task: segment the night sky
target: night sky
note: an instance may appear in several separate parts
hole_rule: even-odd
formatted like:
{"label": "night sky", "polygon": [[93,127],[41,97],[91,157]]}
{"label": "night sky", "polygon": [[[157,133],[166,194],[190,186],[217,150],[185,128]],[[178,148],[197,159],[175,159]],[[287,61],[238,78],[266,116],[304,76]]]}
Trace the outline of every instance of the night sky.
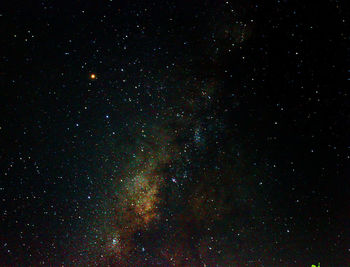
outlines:
{"label": "night sky", "polygon": [[310,266],[320,262],[322,266],[350,266],[350,129],[348,17],[341,1],[333,0],[319,2],[278,0],[270,1],[169,1],[57,1],[14,1],[1,2],[0,18],[0,266]]}

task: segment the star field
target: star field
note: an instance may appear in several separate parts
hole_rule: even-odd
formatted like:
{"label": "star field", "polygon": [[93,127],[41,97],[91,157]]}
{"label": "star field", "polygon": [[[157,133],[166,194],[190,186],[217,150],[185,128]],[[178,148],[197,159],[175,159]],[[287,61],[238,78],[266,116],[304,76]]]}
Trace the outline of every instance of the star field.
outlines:
{"label": "star field", "polygon": [[297,1],[124,1],[13,1],[5,4],[0,13],[1,36],[0,93],[0,203],[0,266],[310,266],[320,262],[322,266],[350,266],[349,197],[349,76],[347,39],[348,19],[342,1],[330,0],[315,4]]}

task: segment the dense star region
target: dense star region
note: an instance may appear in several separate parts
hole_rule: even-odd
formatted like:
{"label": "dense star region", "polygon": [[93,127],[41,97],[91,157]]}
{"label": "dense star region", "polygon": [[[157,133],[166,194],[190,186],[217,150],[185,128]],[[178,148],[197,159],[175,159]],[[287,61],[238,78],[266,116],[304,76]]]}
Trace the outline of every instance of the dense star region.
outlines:
{"label": "dense star region", "polygon": [[350,266],[349,169],[349,81],[347,40],[348,18],[341,1],[331,0],[313,4],[306,1],[111,1],[8,1],[0,11],[1,48],[0,81],[0,203],[0,266],[305,266]]}

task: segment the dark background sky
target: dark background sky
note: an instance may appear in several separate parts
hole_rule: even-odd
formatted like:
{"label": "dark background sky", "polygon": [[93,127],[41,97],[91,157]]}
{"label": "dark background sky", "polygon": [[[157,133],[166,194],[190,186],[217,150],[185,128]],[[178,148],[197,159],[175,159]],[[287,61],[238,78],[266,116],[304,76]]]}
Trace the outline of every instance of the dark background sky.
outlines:
{"label": "dark background sky", "polygon": [[[104,265],[125,266],[308,266],[321,262],[321,266],[350,266],[349,199],[349,80],[348,17],[341,1],[324,1],[314,4],[303,1],[168,1],[114,1],[9,1],[0,5],[1,56],[0,67],[0,223],[0,262],[2,266]],[[89,77],[93,72],[97,79]]]}

